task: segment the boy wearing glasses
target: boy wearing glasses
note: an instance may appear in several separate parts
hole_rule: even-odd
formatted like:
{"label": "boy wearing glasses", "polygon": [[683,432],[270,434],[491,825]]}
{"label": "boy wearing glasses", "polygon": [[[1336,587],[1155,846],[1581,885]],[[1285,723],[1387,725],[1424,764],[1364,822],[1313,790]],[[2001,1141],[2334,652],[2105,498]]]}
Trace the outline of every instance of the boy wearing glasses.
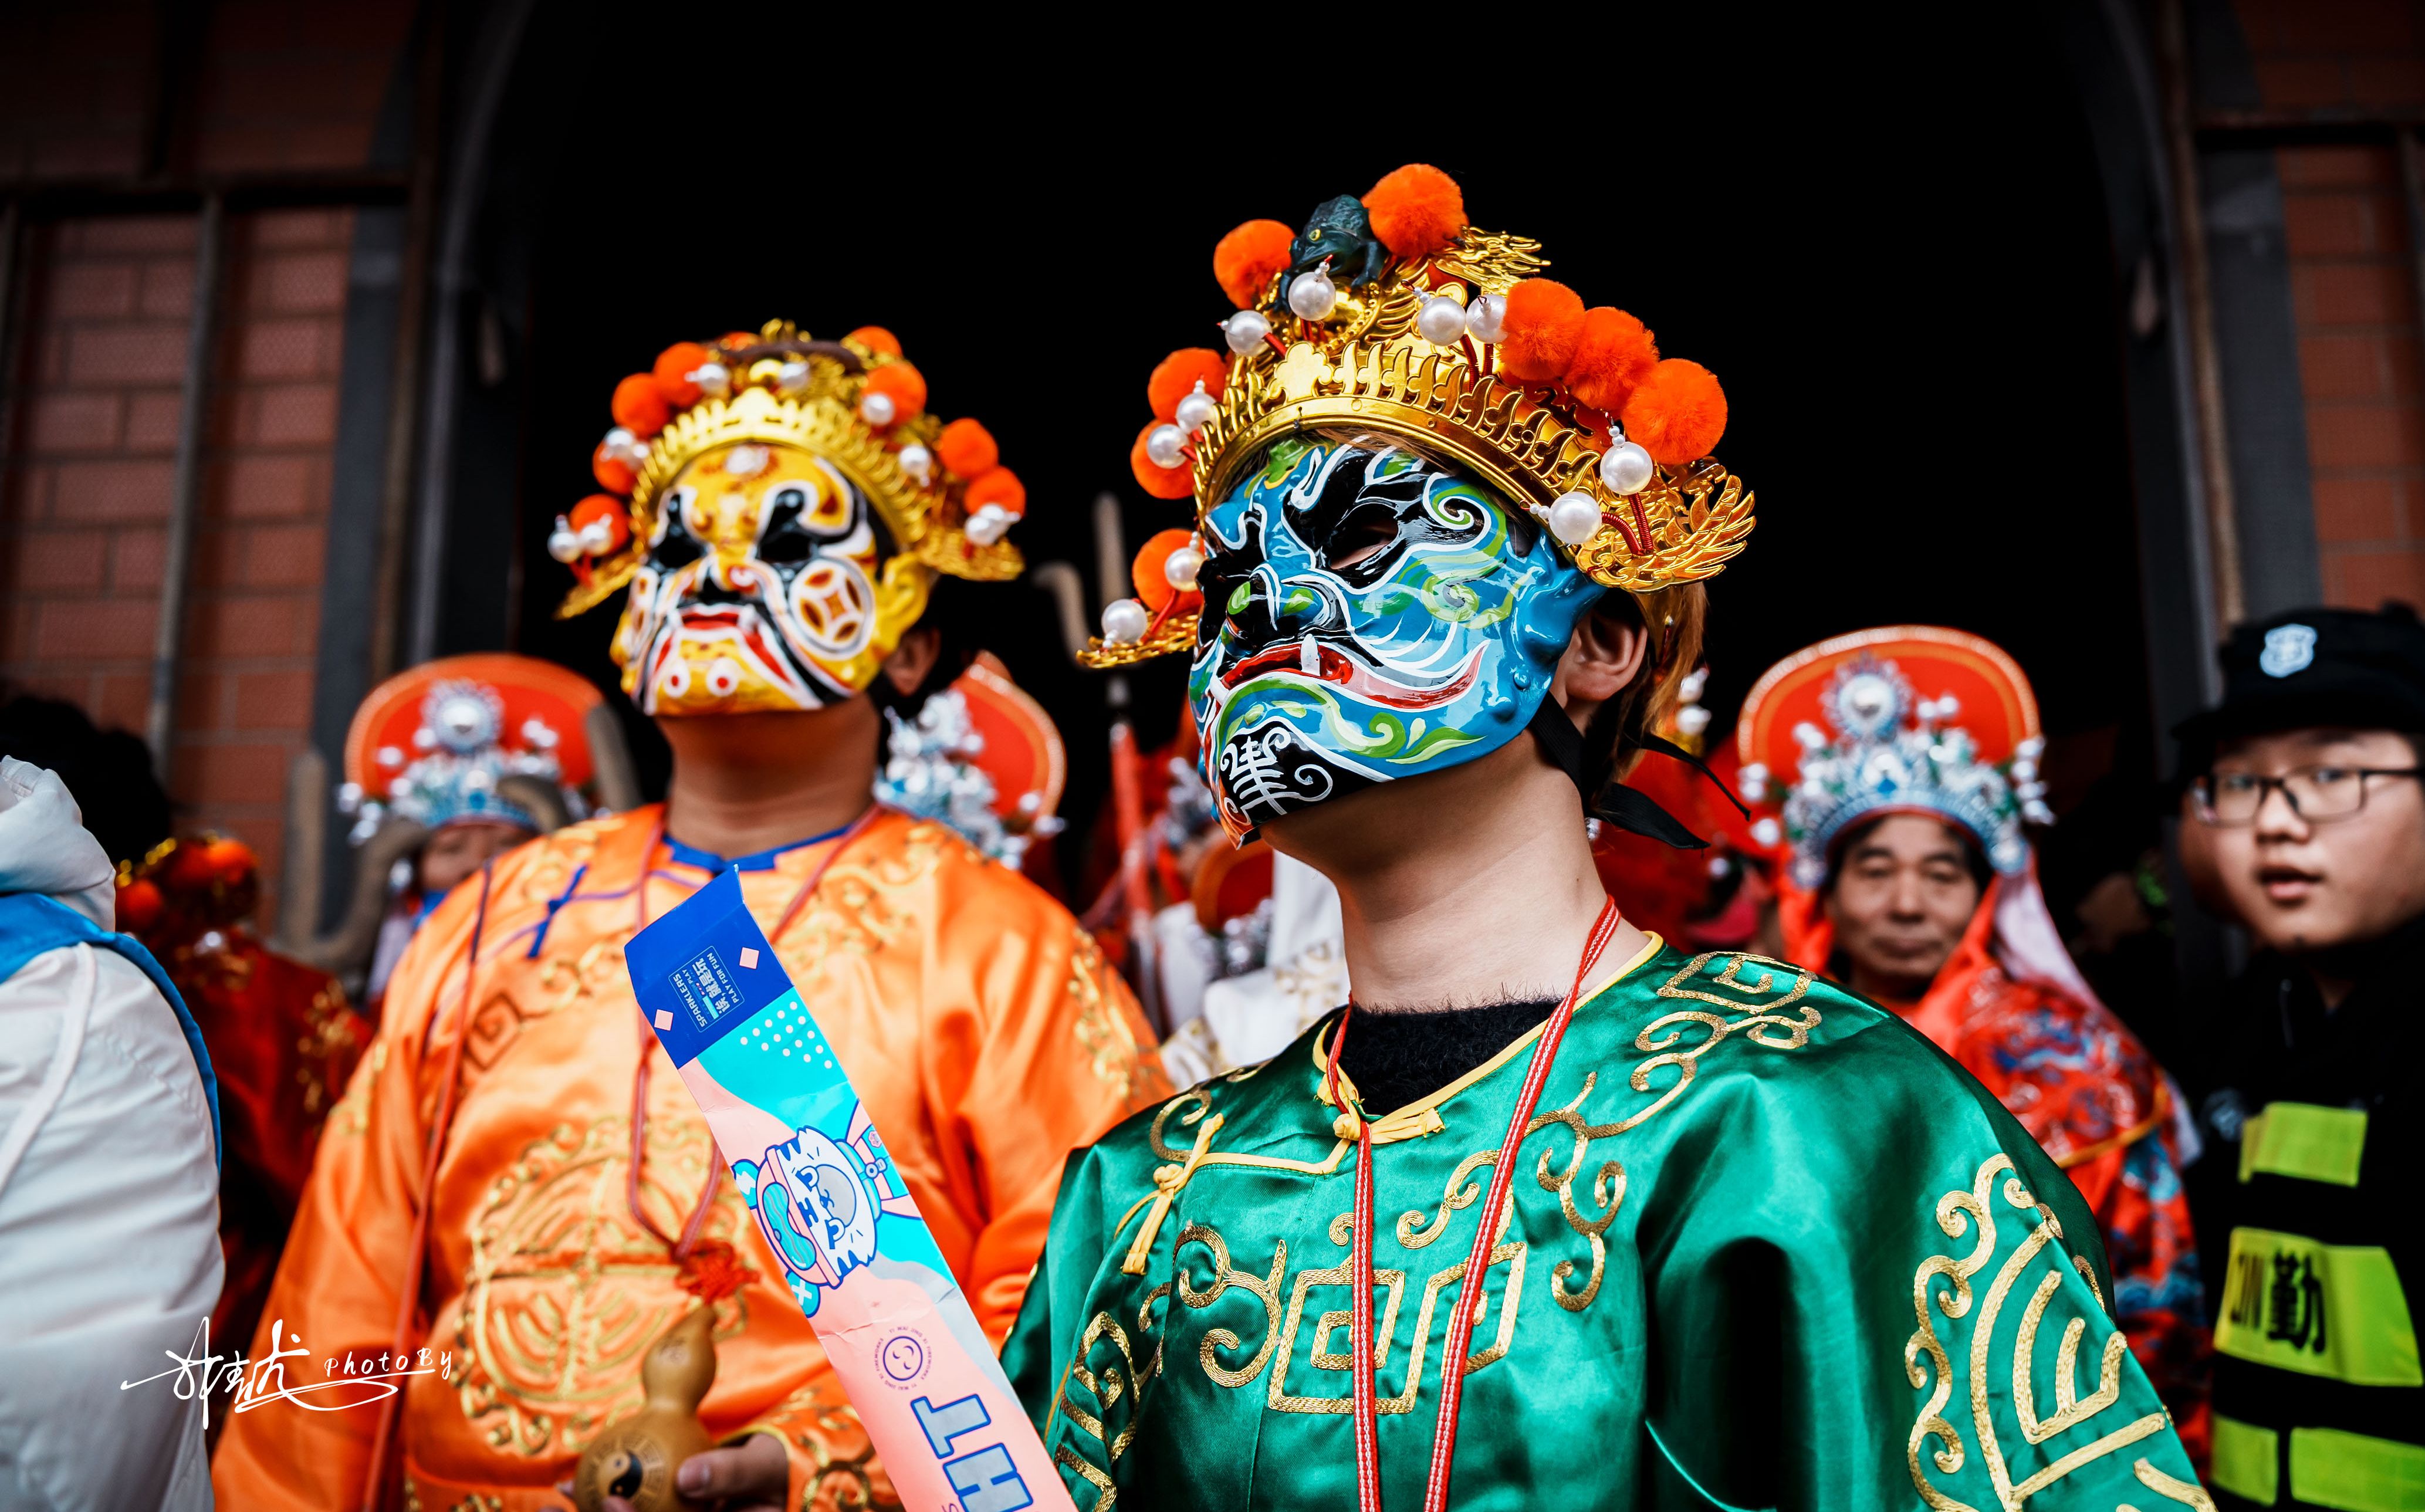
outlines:
{"label": "boy wearing glasses", "polygon": [[2180,727],[2200,844],[2215,867],[2217,888],[2261,952],[2249,967],[2223,1089],[2208,1102],[2208,1118],[2238,1176],[2227,1183],[2228,1248],[2217,1327],[2211,1483],[2230,1504],[2425,1509],[2425,1390],[2415,1329],[2425,1262],[2415,1194],[2421,1097],[2415,1019],[2425,979],[2425,789],[2420,789],[2418,742],[2425,737],[2425,630],[2413,610],[2393,604],[2377,613],[2315,608],[2239,628],[2223,649],[2224,702]]}

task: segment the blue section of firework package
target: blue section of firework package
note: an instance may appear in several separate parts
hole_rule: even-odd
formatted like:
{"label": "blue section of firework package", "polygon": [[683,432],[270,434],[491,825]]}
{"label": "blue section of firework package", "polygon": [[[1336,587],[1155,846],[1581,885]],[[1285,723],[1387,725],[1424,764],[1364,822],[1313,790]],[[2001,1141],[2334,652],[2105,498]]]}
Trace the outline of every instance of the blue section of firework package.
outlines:
{"label": "blue section of firework package", "polygon": [[729,869],[626,944],[626,961],[640,1005],[676,1066],[685,1064],[793,989],[763,931],[745,904],[738,873]]}

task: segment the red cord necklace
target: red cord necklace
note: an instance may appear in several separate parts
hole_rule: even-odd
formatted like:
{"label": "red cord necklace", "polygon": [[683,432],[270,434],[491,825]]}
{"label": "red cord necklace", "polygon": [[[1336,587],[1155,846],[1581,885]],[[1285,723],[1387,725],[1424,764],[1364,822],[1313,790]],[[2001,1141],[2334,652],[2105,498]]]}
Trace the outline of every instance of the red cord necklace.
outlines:
{"label": "red cord necklace", "polygon": [[[1463,1271],[1441,1364],[1441,1396],[1427,1481],[1424,1512],[1445,1512],[1465,1371],[1473,1325],[1482,1303],[1489,1256],[1510,1192],[1514,1164],[1583,985],[1623,920],[1614,897],[1606,900],[1589,933],[1572,987],[1544,1026],[1494,1166],[1477,1232]],[[1349,1112],[1355,1126],[1357,1155],[1351,1243],[1351,1373],[1359,1512],[1382,1512],[1377,1452],[1373,1347],[1373,1180],[1371,1126],[1358,1106]],[[1334,1033],[1325,1081],[1333,1104],[1345,1108],[1339,1086],[1339,1059],[1354,1006],[1352,998]]]}

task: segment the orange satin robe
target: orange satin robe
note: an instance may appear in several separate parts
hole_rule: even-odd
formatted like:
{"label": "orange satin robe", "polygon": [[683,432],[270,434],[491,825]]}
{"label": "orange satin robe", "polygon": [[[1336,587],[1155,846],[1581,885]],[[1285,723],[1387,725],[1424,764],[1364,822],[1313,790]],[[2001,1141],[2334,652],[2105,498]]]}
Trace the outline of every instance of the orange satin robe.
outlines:
{"label": "orange satin robe", "polygon": [[[597,1429],[640,1406],[637,1357],[688,1306],[666,1244],[632,1216],[627,1198],[635,1071],[644,1040],[650,1072],[640,1198],[657,1231],[678,1235],[716,1157],[706,1125],[635,1008],[621,953],[641,917],[658,918],[709,878],[654,843],[663,813],[653,806],[562,829],[495,862],[483,919],[478,877],[458,889],[427,922],[395,971],[379,1036],[331,1118],[252,1354],[260,1359],[277,1320],[311,1352],[287,1363],[287,1379],[319,1379],[329,1358],[386,1351],[393,1335],[430,1129],[452,1065],[461,1075],[436,1176],[416,1343],[452,1354],[452,1379],[418,1376],[405,1393],[400,1440],[404,1507],[510,1512],[562,1504],[552,1489]],[[887,812],[854,838],[796,848],[742,877],[746,898],[836,1048],[986,1330],[998,1342],[1009,1329],[1043,1243],[1066,1152],[1171,1092],[1132,997],[1068,912],[1023,878],[985,860],[945,828]],[[718,1439],[753,1427],[779,1433],[792,1458],[789,1505],[859,1505],[891,1489],[728,1175],[719,1175],[704,1234],[731,1241],[757,1277],[718,1307],[718,1371],[700,1415]],[[357,1507],[379,1407],[317,1413],[272,1401],[232,1421],[214,1465],[219,1504],[248,1509]],[[811,874],[840,843],[846,846],[795,918],[777,928]]]}

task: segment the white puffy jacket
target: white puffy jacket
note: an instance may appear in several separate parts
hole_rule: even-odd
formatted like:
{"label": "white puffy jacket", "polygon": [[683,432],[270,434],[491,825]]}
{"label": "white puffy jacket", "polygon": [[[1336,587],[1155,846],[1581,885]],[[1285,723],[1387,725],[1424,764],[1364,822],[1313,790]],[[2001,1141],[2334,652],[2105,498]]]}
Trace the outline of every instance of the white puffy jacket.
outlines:
{"label": "white puffy jacket", "polygon": [[[0,1512],[141,1512],[211,1507],[201,1401],[178,1396],[173,1376],[121,1391],[120,1385],[173,1367],[165,1351],[187,1354],[221,1287],[216,1141],[200,1070],[177,1016],[140,968],[112,949],[79,943],[37,955],[0,984]],[[52,896],[106,930],[113,921],[112,866],[56,774],[0,757],[0,894],[30,893]]]}

